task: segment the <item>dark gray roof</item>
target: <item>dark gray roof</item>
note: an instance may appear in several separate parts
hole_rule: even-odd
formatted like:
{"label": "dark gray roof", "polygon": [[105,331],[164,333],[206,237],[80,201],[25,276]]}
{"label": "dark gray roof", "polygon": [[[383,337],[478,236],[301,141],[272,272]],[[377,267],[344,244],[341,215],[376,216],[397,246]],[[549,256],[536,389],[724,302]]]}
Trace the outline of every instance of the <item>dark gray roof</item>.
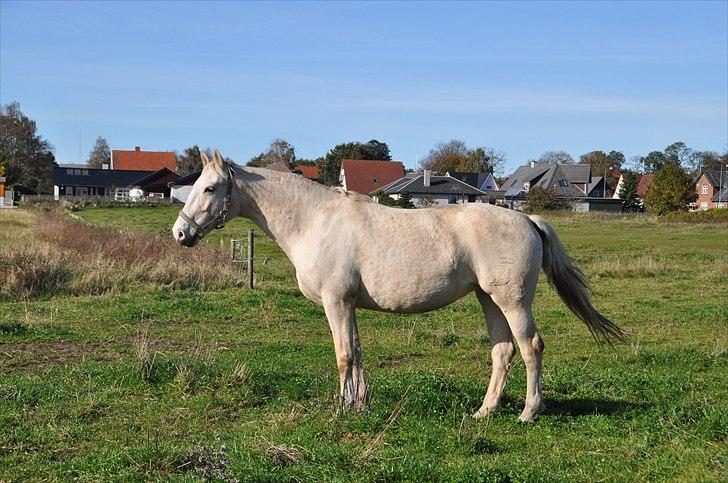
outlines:
{"label": "dark gray roof", "polygon": [[559,164],[558,166],[569,182],[578,184],[589,183],[591,179],[591,166],[588,164]]}
{"label": "dark gray roof", "polygon": [[407,192],[414,194],[447,194],[484,195],[486,193],[463,182],[455,178],[447,176],[430,176],[430,186],[424,186],[424,175],[419,175],[413,179],[402,178],[382,188],[386,194],[391,194]]}
{"label": "dark gray roof", "polygon": [[[592,178],[587,188],[587,192],[588,196],[604,196],[603,186],[600,186],[601,181],[603,180],[603,176],[597,176]],[[593,191],[598,188],[598,192],[593,194]]]}
{"label": "dark gray roof", "polygon": [[[707,171],[703,173],[706,177],[709,183],[715,188],[721,187],[720,175],[721,177],[721,171]],[[723,177],[722,185],[725,186],[728,182],[728,169],[722,173]]]}
{"label": "dark gray roof", "polygon": [[[723,186],[722,190],[716,190],[715,194],[711,200],[713,202],[728,202],[728,188],[727,186]],[[724,180],[724,184],[726,182],[725,178]],[[725,177],[725,172],[724,175]]]}
{"label": "dark gray roof", "polygon": [[173,186],[188,185],[193,185],[197,180],[201,174],[202,170],[198,170],[191,173],[173,182],[168,183],[169,187]]}
{"label": "dark gray roof", "polygon": [[492,174],[488,172],[481,172],[477,173],[471,172],[463,172],[451,171],[446,174],[452,177],[464,182],[478,189],[483,190],[483,186],[486,181]]}
{"label": "dark gray roof", "polygon": [[528,182],[532,188],[537,186],[543,188],[553,188],[557,196],[561,198],[578,198],[586,196],[582,191],[574,186],[567,178],[561,169],[561,165],[552,165],[538,164],[534,166],[521,166],[501,185],[500,189],[506,191],[506,196],[511,197],[525,196],[527,193],[523,188],[523,184]]}
{"label": "dark gray roof", "polygon": [[154,171],[128,170],[115,170],[83,168],[73,168],[53,167],[53,184],[61,186],[113,187],[128,187],[156,172]]}

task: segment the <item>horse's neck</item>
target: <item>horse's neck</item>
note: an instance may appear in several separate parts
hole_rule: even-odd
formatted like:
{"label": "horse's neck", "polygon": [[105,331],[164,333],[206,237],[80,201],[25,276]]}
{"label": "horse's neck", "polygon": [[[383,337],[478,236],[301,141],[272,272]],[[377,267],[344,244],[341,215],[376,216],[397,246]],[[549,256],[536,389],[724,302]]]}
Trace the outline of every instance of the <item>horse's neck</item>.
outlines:
{"label": "horse's neck", "polygon": [[292,244],[299,239],[302,233],[310,224],[312,218],[320,212],[321,206],[338,195],[328,189],[292,175],[261,168],[245,168],[235,177],[240,196],[236,197],[241,201],[240,214],[250,219],[267,234],[289,255]]}

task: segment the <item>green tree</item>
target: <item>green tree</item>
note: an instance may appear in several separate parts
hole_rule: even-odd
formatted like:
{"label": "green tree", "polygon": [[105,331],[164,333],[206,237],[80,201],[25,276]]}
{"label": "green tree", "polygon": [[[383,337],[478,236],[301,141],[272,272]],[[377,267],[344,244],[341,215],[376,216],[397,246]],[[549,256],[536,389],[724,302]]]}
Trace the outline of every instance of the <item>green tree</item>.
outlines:
{"label": "green tree", "polygon": [[424,195],[418,199],[417,205],[423,208],[426,208],[431,207],[437,205],[436,201],[434,199],[431,195]]}
{"label": "green tree", "polygon": [[428,169],[443,174],[453,171],[474,172],[498,172],[502,169],[506,159],[506,154],[489,147],[478,147],[471,149],[461,140],[455,139],[446,142],[440,142],[419,162],[421,169]]}
{"label": "green tree", "polygon": [[380,190],[373,193],[373,196],[378,203],[385,206],[396,206],[396,201],[384,192]]}
{"label": "green tree", "polygon": [[295,148],[287,141],[281,138],[275,138],[270,144],[267,150],[250,159],[247,164],[248,166],[263,167],[279,162],[290,168],[296,164]]}
{"label": "green tree", "polygon": [[395,202],[395,206],[406,209],[412,209],[416,206],[413,204],[411,194],[408,192],[402,192],[399,197]]}
{"label": "green tree", "polygon": [[37,134],[37,128],[36,123],[22,112],[18,103],[14,102],[0,107],[0,162],[7,170],[7,184],[20,193],[47,193],[51,191],[53,166],[56,166],[52,145]]}
{"label": "green tree", "polygon": [[581,155],[579,160],[579,164],[587,164],[591,166],[592,176],[603,176],[606,169],[607,175],[606,183],[609,187],[614,188],[615,182],[612,176],[609,175],[609,169],[617,170],[621,168],[625,160],[624,154],[618,151],[612,151],[607,154],[603,151],[597,150]]}
{"label": "green tree", "polygon": [[87,162],[91,168],[95,168],[97,169],[102,168],[103,164],[109,165],[111,158],[111,151],[108,142],[104,137],[99,135],[97,138],[93,147],[89,154]]}
{"label": "green tree", "polygon": [[563,207],[557,197],[554,188],[544,188],[537,186],[530,189],[526,199],[527,206],[530,211],[555,210]]}
{"label": "green tree", "polygon": [[695,186],[690,176],[678,165],[670,162],[658,170],[655,174],[648,192],[645,198],[645,205],[650,212],[657,215],[663,215],[670,212],[679,211],[687,211],[689,203],[695,200]]}
{"label": "green tree", "polygon": [[320,163],[321,179],[326,185],[333,186],[338,185],[340,176],[341,166],[341,160],[346,159],[373,160],[391,160],[391,155],[387,144],[375,140],[371,140],[366,143],[354,142],[342,143],[329,150]]}
{"label": "green tree", "polygon": [[198,145],[194,145],[187,148],[185,148],[182,154],[177,156],[176,167],[177,173],[184,176],[202,169],[201,153],[203,150],[210,159],[213,156],[212,151],[209,147],[202,150]]}
{"label": "green tree", "polygon": [[641,211],[641,204],[637,194],[638,181],[635,173],[631,171],[624,171],[622,174],[623,178],[622,185],[618,193],[619,198],[623,201],[622,205],[625,212],[636,212]]}

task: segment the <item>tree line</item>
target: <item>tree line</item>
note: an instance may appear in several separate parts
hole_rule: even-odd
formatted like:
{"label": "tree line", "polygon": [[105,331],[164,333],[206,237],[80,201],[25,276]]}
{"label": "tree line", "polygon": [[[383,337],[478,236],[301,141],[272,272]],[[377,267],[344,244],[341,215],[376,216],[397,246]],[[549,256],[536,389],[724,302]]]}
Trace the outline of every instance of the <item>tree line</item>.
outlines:
{"label": "tree line", "polygon": [[[547,164],[589,164],[594,177],[607,173],[606,182],[612,189],[617,181],[608,173],[615,170],[625,173],[625,183],[632,187],[632,174],[641,173],[657,173],[669,167],[666,173],[671,173],[671,179],[679,175],[686,179],[696,179],[701,172],[716,170],[728,163],[728,147],[723,154],[712,151],[696,151],[679,141],[671,144],[661,151],[652,151],[643,156],[635,156],[628,161],[622,152],[597,150],[580,155],[577,160],[564,150],[550,150],[531,161]],[[36,123],[21,111],[19,103],[14,102],[0,107],[0,171],[5,173],[7,184],[20,193],[49,193],[52,189],[52,168],[57,165],[53,152],[53,146],[38,133]],[[291,168],[302,165],[316,165],[320,171],[320,181],[327,185],[338,185],[342,159],[381,160],[393,160],[387,143],[374,139],[364,142],[352,141],[338,144],[316,159],[298,158],[294,146],[284,139],[278,138],[272,141],[266,150],[248,160],[246,165],[263,167],[277,162]],[[455,139],[437,143],[418,163],[419,168],[443,174],[454,171],[475,172],[491,172],[498,178],[503,175],[507,158],[505,153],[492,147],[484,146],[469,147],[463,140]],[[202,168],[200,154],[203,150],[211,157],[211,148],[192,145],[177,153],[177,172],[184,176]],[[99,168],[111,161],[111,149],[105,137],[98,136],[87,158],[90,167]]]}

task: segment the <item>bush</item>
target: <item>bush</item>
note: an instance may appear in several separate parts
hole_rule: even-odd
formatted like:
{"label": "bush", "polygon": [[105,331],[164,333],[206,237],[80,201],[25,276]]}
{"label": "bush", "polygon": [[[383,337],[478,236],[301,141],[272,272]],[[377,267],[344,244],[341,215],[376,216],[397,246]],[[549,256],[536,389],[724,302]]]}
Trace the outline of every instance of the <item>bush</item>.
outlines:
{"label": "bush", "polygon": [[671,212],[682,211],[687,211],[689,203],[693,201],[696,196],[694,183],[690,176],[679,166],[670,162],[656,172],[645,198],[645,205],[650,212],[657,215],[664,215]]}
{"label": "bush", "polygon": [[682,212],[673,212],[669,213],[662,218],[664,221],[686,223],[728,223],[728,209],[711,209],[704,211]]}
{"label": "bush", "polygon": [[563,209],[565,206],[556,196],[555,190],[551,188],[543,188],[538,186],[531,189],[528,194],[526,203],[529,211],[537,211]]}

